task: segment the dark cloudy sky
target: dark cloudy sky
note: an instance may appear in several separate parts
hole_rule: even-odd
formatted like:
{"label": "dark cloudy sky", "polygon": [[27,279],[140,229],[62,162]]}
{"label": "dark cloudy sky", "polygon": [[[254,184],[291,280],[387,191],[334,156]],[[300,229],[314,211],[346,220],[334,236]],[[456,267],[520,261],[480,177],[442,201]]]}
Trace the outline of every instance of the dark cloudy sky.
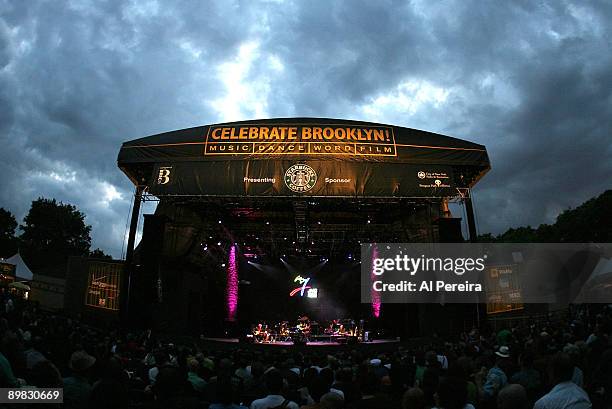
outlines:
{"label": "dark cloudy sky", "polygon": [[503,232],[507,227],[554,221],[558,213],[612,187],[612,3],[608,1],[426,1],[143,1],[74,0],[70,1],[0,0],[0,206],[10,209],[21,221],[32,200],[42,195],[78,205],[93,228],[93,245],[120,257],[132,192],[131,184],[115,165],[120,142],[159,132],[224,121],[270,117],[313,116],[366,120],[428,130],[486,144],[494,168],[474,190],[480,232]]}

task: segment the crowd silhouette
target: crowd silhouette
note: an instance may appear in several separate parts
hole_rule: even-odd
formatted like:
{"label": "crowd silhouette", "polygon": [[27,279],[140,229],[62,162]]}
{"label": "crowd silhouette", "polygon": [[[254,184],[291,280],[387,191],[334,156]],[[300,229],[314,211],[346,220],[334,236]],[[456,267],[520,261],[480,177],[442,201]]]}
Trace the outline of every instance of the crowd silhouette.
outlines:
{"label": "crowd silhouette", "polygon": [[[476,328],[447,339],[437,338],[401,343],[391,351],[342,346],[323,353],[314,348],[255,348],[238,344],[232,349],[220,350],[201,340],[161,338],[151,331],[133,332],[110,328],[94,328],[62,315],[41,311],[35,305],[3,291],[0,308],[0,388],[64,388],[64,408],[253,408],[310,408],[495,409],[612,408],[612,351],[609,341],[612,318],[612,308],[594,305],[574,306],[560,318],[512,321],[512,325],[495,331]],[[25,408],[24,403],[13,407]]]}

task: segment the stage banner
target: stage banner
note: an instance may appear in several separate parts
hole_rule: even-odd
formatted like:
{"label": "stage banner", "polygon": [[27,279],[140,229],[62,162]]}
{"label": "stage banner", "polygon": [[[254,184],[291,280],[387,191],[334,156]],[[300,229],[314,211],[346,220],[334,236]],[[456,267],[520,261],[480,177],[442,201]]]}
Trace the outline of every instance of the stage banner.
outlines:
{"label": "stage banner", "polygon": [[99,261],[90,261],[88,268],[88,282],[85,297],[85,305],[91,307],[115,311],[119,311],[120,299],[120,286],[121,274],[123,274],[123,263],[110,263]]}
{"label": "stage banner", "polygon": [[358,196],[377,197],[453,197],[458,196],[452,166],[352,162],[321,160],[306,160],[302,161],[284,160],[245,160],[240,161],[183,162],[161,163],[154,167],[149,184],[149,192],[157,196],[180,195],[256,196],[303,196],[354,197]]}
{"label": "stage banner", "polygon": [[487,312],[492,313],[520,309],[525,303],[539,303],[563,305],[585,303],[612,303],[612,243],[574,243],[570,244],[542,243],[509,244],[503,243],[413,243],[405,244],[369,243],[361,246],[361,298],[364,303],[378,302],[383,303],[487,303]]}
{"label": "stage banner", "polygon": [[319,124],[313,123],[305,124],[300,122],[291,124],[252,124],[248,126],[227,124],[209,126],[207,130],[204,148],[204,155],[238,155],[243,157],[269,157],[273,155],[309,155],[380,158],[397,156],[396,142],[393,127],[385,125],[362,124],[358,125],[348,124]]}

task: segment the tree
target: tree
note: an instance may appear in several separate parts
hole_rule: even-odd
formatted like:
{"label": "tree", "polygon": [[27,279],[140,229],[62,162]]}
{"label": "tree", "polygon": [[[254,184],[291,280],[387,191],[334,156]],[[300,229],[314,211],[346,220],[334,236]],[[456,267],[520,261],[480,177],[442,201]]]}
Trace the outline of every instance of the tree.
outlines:
{"label": "tree", "polygon": [[99,259],[103,259],[112,260],[112,256],[108,255],[109,254],[104,253],[104,251],[98,248],[96,248],[96,249],[90,252],[89,257]]}
{"label": "tree", "polygon": [[591,242],[608,243],[612,241],[612,190],[608,190],[597,197],[591,199],[574,209],[567,209],[560,214],[553,225],[542,224],[536,229],[529,226],[508,229],[505,233],[494,237],[489,234],[479,236],[482,242],[523,243],[558,243]]}
{"label": "tree", "polygon": [[63,275],[67,261],[70,256],[85,256],[89,255],[91,240],[90,236],[91,226],[85,224],[85,215],[78,210],[75,206],[58,202],[54,199],[40,198],[32,202],[29,212],[24,219],[24,224],[19,227],[23,232],[20,237],[22,244],[22,251],[24,259],[33,270],[41,270]]}
{"label": "tree", "polygon": [[13,214],[3,208],[0,208],[0,257],[7,258],[13,255],[17,252],[18,245],[18,241],[15,235],[15,231],[17,227],[17,222]]}

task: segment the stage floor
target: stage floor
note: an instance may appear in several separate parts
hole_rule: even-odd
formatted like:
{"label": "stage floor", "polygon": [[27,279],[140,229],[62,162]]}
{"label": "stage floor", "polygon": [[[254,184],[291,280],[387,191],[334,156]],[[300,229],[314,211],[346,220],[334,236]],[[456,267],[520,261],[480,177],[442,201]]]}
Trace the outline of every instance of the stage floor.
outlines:
{"label": "stage floor", "polygon": [[[332,346],[346,346],[348,343],[341,343],[333,341],[310,341],[306,343],[306,346],[323,346],[327,347]],[[237,344],[241,341],[237,338],[219,338],[205,337],[201,340],[212,342],[217,342],[227,344]],[[361,342],[357,344],[361,345],[375,345],[388,344],[399,343],[399,339],[379,339],[366,342]],[[252,345],[271,346],[294,346],[293,342],[275,341],[276,342],[260,343],[252,343]]]}

